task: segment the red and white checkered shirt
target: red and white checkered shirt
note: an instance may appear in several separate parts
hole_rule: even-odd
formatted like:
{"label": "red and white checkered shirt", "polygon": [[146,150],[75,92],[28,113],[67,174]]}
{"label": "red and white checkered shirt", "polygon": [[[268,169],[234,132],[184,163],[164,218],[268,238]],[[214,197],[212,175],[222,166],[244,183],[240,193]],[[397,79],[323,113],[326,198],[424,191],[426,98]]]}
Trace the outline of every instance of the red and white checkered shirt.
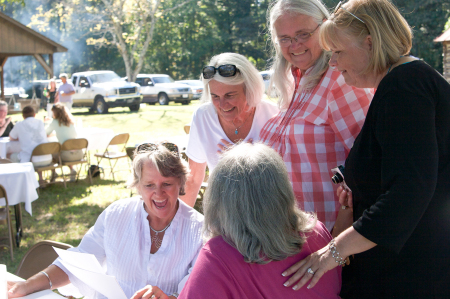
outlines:
{"label": "red and white checkered shirt", "polygon": [[275,149],[282,156],[288,171],[299,206],[303,210],[317,213],[318,219],[323,222],[330,231],[333,227],[340,207],[336,193],[337,186],[331,182],[331,169],[339,165],[343,165],[356,137],[362,128],[369,105],[373,95],[373,90],[355,88],[347,85],[339,71],[328,68],[321,80],[312,92],[305,92],[297,93],[299,85],[303,82],[302,75],[298,68],[291,68],[295,81],[295,93],[287,111],[281,112],[266,123],[260,133],[260,140]]}

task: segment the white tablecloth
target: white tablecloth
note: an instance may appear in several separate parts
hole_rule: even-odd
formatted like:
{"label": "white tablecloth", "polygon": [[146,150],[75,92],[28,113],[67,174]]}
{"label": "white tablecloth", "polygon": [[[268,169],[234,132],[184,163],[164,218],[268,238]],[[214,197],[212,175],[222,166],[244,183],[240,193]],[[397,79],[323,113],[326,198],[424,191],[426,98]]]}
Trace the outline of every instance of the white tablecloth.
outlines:
{"label": "white tablecloth", "polygon": [[[26,297],[20,297],[18,298],[31,299],[60,299],[64,298],[60,296],[53,292],[49,290],[46,290],[38,292],[25,296]],[[23,279],[19,277],[8,272],[7,275],[7,280],[10,281],[23,281]]]}
{"label": "white tablecloth", "polygon": [[7,153],[20,152],[20,145],[19,141],[10,141],[9,137],[1,137],[0,140],[0,158],[6,158]]}
{"label": "white tablecloth", "polygon": [[[31,162],[25,163],[16,163],[0,164],[0,183],[5,189],[7,193],[9,204],[11,206],[22,202],[25,203],[25,209],[31,216],[32,212],[32,208],[31,203],[39,198],[36,190],[39,186],[35,173],[34,168]],[[0,198],[0,206],[5,205],[5,201],[4,198]]]}

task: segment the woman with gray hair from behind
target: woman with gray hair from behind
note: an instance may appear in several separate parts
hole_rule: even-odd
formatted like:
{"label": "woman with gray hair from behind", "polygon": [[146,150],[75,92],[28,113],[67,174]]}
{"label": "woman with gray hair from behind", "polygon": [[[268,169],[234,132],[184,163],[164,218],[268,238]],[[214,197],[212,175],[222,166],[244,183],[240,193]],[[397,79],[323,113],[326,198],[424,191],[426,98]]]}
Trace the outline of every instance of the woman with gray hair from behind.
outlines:
{"label": "woman with gray hair from behind", "polygon": [[274,150],[262,144],[242,143],[225,152],[210,178],[203,204],[205,217],[204,232],[207,242],[201,251],[195,266],[179,298],[216,298],[325,298],[329,299],[338,298],[341,284],[341,270],[337,268],[323,276],[320,287],[295,291],[282,285],[284,277],[275,273],[281,273],[294,261],[300,260],[315,250],[324,246],[331,240],[331,236],[323,224],[312,215],[298,209],[295,198],[283,160]]}
{"label": "woman with gray hair from behind", "polygon": [[318,217],[335,236],[346,227],[343,221],[350,225],[352,218],[351,209],[343,210],[340,205],[336,193],[336,188],[331,181],[332,174],[331,169],[343,164],[356,137],[362,128],[369,105],[373,95],[369,89],[356,88],[346,84],[341,72],[327,65],[331,54],[320,47],[318,35],[321,25],[330,15],[321,0],[277,0],[272,3],[267,13],[268,22],[273,48],[272,82],[279,95],[279,105],[282,111],[268,122],[261,131],[260,137],[263,142],[277,151],[285,161],[297,200],[301,209],[316,213]]}
{"label": "woman with gray hair from behind", "polygon": [[230,145],[242,141],[259,140],[259,134],[266,121],[276,114],[278,110],[275,104],[262,100],[264,91],[264,85],[262,77],[250,61],[242,55],[234,53],[223,53],[213,57],[208,65],[203,68],[201,78],[205,87],[202,96],[203,105],[194,113],[189,135],[189,140],[186,153],[189,158],[190,175],[186,184],[186,195],[180,198],[190,206],[194,206],[200,186],[204,179],[206,166],[208,166],[211,175],[219,159],[218,144]]}

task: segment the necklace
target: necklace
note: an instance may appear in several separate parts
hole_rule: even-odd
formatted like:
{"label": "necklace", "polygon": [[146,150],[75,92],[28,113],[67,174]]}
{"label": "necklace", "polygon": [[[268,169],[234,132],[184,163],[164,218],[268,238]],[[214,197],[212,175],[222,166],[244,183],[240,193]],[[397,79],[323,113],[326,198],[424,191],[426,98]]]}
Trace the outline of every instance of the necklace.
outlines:
{"label": "necklace", "polygon": [[155,244],[155,246],[158,250],[161,247],[162,243],[162,236],[161,239],[158,235],[158,234],[163,232],[170,226],[173,219],[172,219],[170,223],[163,229],[159,231],[158,231],[154,229],[150,226],[150,228],[155,234],[151,239],[152,244]]}
{"label": "necklace", "polygon": [[253,110],[250,114],[239,127],[235,127],[237,126],[234,124],[234,120],[233,119],[232,123],[235,128],[235,133],[237,136],[238,132],[239,134],[238,129],[242,127],[254,112],[256,110]]}

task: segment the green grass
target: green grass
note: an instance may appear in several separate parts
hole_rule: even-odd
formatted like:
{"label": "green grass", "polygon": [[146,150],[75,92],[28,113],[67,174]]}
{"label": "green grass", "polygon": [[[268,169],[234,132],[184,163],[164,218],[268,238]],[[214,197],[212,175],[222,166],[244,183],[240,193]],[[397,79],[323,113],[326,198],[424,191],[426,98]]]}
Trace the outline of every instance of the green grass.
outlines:
{"label": "green grass", "polygon": [[[36,243],[42,240],[54,240],[77,246],[86,232],[94,223],[100,213],[109,205],[116,200],[130,196],[130,190],[126,188],[126,181],[129,175],[128,171],[119,172],[114,182],[107,171],[106,176],[101,178],[94,178],[94,184],[90,185],[88,180],[81,180],[75,183],[68,183],[66,190],[61,183],[51,185],[44,189],[40,190],[39,197],[32,205],[33,211],[32,217],[25,211],[22,203],[23,227],[23,236],[20,248],[14,248],[14,262],[10,260],[9,250],[0,247],[0,264],[6,264],[9,272],[14,273],[26,251]],[[73,109],[73,114],[76,119],[82,118],[84,127],[94,127],[111,128],[116,133],[129,132],[130,136],[129,144],[133,145],[137,143],[151,139],[161,139],[185,134],[183,129],[184,125],[190,123],[192,114],[199,105],[199,101],[194,101],[188,106],[172,103],[168,106],[152,105],[142,105],[139,112],[130,112],[128,108],[118,108],[110,109],[110,113],[102,115],[96,114],[89,114],[87,109]],[[36,117],[42,120],[46,114],[45,110],[40,110]],[[6,229],[5,225],[0,225],[0,236],[5,236]],[[14,122],[22,119],[21,113],[12,116]],[[126,163],[124,159],[118,167],[126,168]],[[91,160],[91,164],[95,164],[95,160]],[[68,168],[64,172],[69,173]],[[2,244],[7,240],[1,240]]]}

